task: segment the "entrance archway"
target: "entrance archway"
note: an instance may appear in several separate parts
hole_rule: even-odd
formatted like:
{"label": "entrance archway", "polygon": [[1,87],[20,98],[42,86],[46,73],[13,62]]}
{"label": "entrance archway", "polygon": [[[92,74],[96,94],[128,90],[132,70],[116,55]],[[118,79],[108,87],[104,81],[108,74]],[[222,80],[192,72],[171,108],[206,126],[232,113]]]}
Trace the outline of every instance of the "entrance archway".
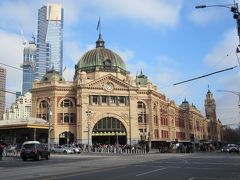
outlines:
{"label": "entrance archway", "polygon": [[70,144],[74,142],[74,134],[69,131],[66,131],[60,134],[59,135],[59,145],[68,144]]}
{"label": "entrance archway", "polygon": [[97,143],[104,144],[112,144],[110,145],[118,144],[125,145],[127,141],[127,136],[126,129],[121,121],[113,117],[105,117],[97,122],[94,127],[92,131],[92,143],[95,144],[99,144]]}

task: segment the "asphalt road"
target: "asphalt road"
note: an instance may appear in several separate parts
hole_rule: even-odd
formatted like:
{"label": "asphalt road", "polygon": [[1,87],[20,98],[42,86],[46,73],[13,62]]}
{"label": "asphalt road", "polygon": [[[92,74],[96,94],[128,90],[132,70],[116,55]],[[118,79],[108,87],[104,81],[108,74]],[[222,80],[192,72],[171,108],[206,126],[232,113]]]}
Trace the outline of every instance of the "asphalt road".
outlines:
{"label": "asphalt road", "polygon": [[23,162],[21,159],[4,159],[0,164],[0,175],[1,179],[70,179],[75,180],[79,179],[96,180],[122,180],[135,179],[142,180],[140,179],[149,180],[159,179],[166,180],[240,180],[240,154],[216,153],[196,153],[192,154],[157,154],[135,155],[119,155],[91,154],[69,155],[53,155],[50,160],[32,161]]}

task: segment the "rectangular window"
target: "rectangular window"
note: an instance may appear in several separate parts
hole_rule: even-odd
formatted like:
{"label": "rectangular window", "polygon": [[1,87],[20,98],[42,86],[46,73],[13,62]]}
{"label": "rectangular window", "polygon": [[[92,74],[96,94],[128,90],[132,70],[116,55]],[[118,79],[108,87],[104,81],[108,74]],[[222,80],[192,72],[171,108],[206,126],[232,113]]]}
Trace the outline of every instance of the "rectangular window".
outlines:
{"label": "rectangular window", "polygon": [[153,116],[154,120],[154,125],[156,125],[157,127],[158,123],[158,120],[157,115],[155,115]]}
{"label": "rectangular window", "polygon": [[158,139],[159,137],[159,133],[158,129],[155,129],[154,131],[154,135],[155,139]]}
{"label": "rectangular window", "polygon": [[162,138],[169,138],[169,134],[167,130],[162,130],[161,132]]}
{"label": "rectangular window", "polygon": [[119,103],[124,104],[125,102],[125,97],[123,96],[119,96],[119,100],[118,98]]}
{"label": "rectangular window", "polygon": [[102,96],[102,103],[107,103],[107,96]]}
{"label": "rectangular window", "polygon": [[185,132],[176,132],[176,138],[181,140],[185,140]]}
{"label": "rectangular window", "polygon": [[110,102],[111,104],[115,104],[116,102],[116,96],[111,96],[110,98]]}
{"label": "rectangular window", "polygon": [[98,96],[94,95],[93,97],[92,95],[92,100],[93,104],[98,104]]}
{"label": "rectangular window", "polygon": [[161,125],[168,126],[168,120],[167,116],[161,116]]}

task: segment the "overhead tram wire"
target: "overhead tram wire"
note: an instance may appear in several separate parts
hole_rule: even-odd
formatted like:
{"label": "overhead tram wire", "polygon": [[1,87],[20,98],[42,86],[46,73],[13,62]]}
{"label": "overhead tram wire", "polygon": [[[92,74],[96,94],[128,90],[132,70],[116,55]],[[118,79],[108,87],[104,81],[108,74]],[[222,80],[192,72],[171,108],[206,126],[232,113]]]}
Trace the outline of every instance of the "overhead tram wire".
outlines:
{"label": "overhead tram wire", "polygon": [[0,91],[12,94],[16,94],[16,91],[10,90],[5,89],[4,91],[4,89],[0,89]]}
{"label": "overhead tram wire", "polygon": [[18,68],[7,64],[3,63],[0,62],[0,64],[1,64],[5,66],[13,68],[17,70],[24,71],[20,68]]}
{"label": "overhead tram wire", "polygon": [[[224,56],[218,61],[217,62],[217,63],[209,68],[206,73],[208,72],[219,64],[221,63],[219,62],[221,62],[231,55],[235,50],[236,49],[233,49],[229,52],[231,53],[229,53]],[[188,87],[193,87],[193,84],[198,83],[196,82],[193,83],[191,84],[182,90],[178,95],[174,97],[174,101],[175,100],[182,94],[187,92],[185,91],[189,91],[191,89]],[[175,85],[170,85],[173,86]]]}
{"label": "overhead tram wire", "polygon": [[[221,63],[219,62],[221,62],[232,54],[235,50],[236,49],[233,49],[229,52],[231,53],[228,53],[224,56],[212,66],[210,67],[206,73],[208,72],[219,64]],[[168,84],[170,85],[167,85],[159,89],[163,89],[174,86],[173,84]],[[184,92],[186,92],[184,91],[188,88],[184,89],[183,93]],[[181,93],[180,93],[176,98],[179,96],[180,96]],[[240,67],[240,64],[239,65]]]}
{"label": "overhead tram wire", "polygon": [[219,73],[226,71],[231,70],[237,67],[239,67],[239,65],[237,66],[233,66],[233,67],[221,70],[211,73],[204,75],[198,77],[183,81],[176,83],[173,84],[174,86],[177,85],[192,81],[203,78],[209,76]]}

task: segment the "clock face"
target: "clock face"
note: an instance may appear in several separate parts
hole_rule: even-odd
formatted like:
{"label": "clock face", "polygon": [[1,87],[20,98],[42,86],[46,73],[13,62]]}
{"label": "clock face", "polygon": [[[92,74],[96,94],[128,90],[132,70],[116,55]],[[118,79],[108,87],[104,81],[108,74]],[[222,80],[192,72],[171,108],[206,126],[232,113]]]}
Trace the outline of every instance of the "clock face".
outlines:
{"label": "clock face", "polygon": [[110,91],[114,90],[113,89],[113,84],[109,82],[108,82],[105,84],[104,85],[105,90]]}

